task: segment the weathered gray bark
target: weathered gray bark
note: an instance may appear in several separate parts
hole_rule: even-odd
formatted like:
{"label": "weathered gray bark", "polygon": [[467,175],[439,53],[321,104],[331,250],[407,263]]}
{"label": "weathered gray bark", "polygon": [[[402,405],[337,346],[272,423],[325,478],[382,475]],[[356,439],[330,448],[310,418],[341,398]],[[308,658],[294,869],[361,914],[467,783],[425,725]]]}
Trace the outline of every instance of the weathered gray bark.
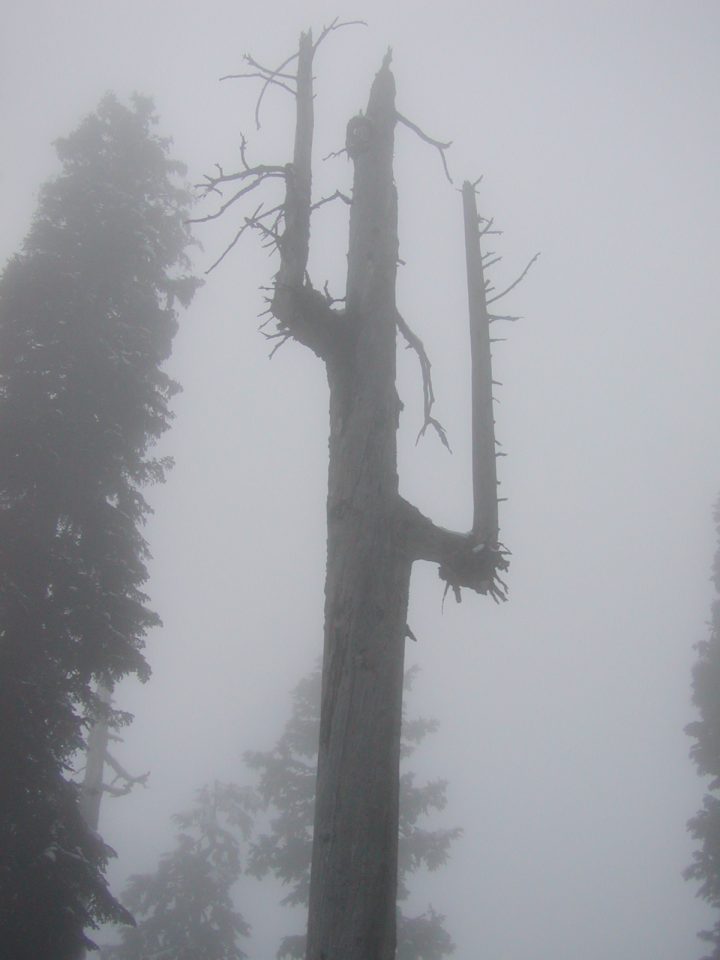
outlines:
{"label": "weathered gray bark", "polygon": [[385,64],[373,84],[366,116],[350,122],[347,145],[355,164],[345,319],[352,332],[352,349],[339,369],[330,368],[330,456],[328,502],[328,546],[322,700],[313,860],[309,912],[308,957],[374,958],[392,960],[395,948],[395,897],[397,878],[398,773],[404,646],[411,561],[404,547],[397,514],[398,488],[396,444],[399,404],[395,386],[395,279],[397,263],[397,202],[393,180],[394,80]]}
{"label": "weathered gray bark", "polygon": [[[394,81],[387,58],[374,82],[365,116],[355,117],[348,126],[347,150],[354,163],[345,321],[349,339],[340,359],[328,363],[330,390],[330,455],[328,505],[328,540],[322,702],[307,954],[309,960],[390,960],[394,957],[397,873],[399,757],[403,667],[410,573],[413,560],[434,552],[451,586],[468,585],[487,592],[495,569],[477,549],[479,531],[485,545],[497,549],[497,516],[491,399],[489,431],[482,398],[490,389],[483,364],[474,384],[474,409],[480,410],[485,430],[476,457],[481,460],[490,437],[492,464],[491,511],[487,511],[488,484],[476,485],[476,521],[468,537],[441,530],[400,499],[398,489],[396,438],[400,405],[396,390],[396,322],[395,285],[398,254],[397,202],[392,165],[396,113]],[[489,344],[484,296],[485,334],[475,316],[473,351],[484,347],[489,371]],[[480,256],[475,213],[475,242]]]}

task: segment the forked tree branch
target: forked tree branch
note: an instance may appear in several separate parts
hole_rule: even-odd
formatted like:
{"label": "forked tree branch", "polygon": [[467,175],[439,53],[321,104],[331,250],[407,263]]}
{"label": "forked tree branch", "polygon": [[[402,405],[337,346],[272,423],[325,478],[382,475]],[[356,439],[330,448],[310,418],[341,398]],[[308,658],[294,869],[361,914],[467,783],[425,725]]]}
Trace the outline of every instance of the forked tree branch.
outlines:
{"label": "forked tree branch", "polygon": [[220,193],[220,185],[255,178],[238,190],[214,212],[203,217],[191,218],[188,223],[204,223],[218,219],[234,204],[241,198],[252,192],[266,180],[276,178],[287,178],[287,168],[279,166],[259,165],[233,174],[225,174],[222,168],[218,167],[219,172],[217,176],[206,175],[204,183],[196,184],[197,188],[204,191],[206,195],[212,192]]}

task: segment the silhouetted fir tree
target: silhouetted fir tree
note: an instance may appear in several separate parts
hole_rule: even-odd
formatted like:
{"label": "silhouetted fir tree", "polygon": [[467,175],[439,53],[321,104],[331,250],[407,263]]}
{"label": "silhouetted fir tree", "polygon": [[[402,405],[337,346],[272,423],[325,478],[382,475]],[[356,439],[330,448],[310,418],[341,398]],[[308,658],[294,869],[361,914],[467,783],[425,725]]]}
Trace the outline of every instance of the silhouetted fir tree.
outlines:
{"label": "silhouetted fir tree", "polygon": [[[248,872],[260,879],[272,873],[291,889],[282,901],[283,905],[308,907],[319,729],[321,673],[317,670],[298,684],[293,693],[292,713],[278,742],[270,752],[249,752],[244,757],[249,767],[258,773],[257,789],[264,807],[270,814],[270,832],[258,837],[250,849]],[[451,844],[461,833],[460,829],[428,829],[422,825],[425,815],[444,809],[447,783],[441,779],[418,785],[412,772],[401,771],[400,783],[398,901],[403,902],[409,895],[408,876],[421,867],[435,870],[447,861]],[[444,917],[430,908],[418,917],[405,916],[398,906],[398,933],[396,957],[400,960],[440,960],[454,951],[454,943],[443,925]],[[437,721],[423,718],[408,720],[404,717],[402,727],[401,755],[405,761],[426,737],[438,728]],[[305,955],[305,934],[284,937],[276,956],[302,960]],[[405,688],[409,689],[416,672],[411,670],[406,673]]]}
{"label": "silhouetted fir tree", "polygon": [[[713,566],[713,581],[718,595],[712,603],[709,638],[697,644],[698,658],[693,671],[693,701],[699,712],[700,718],[685,729],[696,741],[690,750],[700,775],[711,777],[701,810],[689,822],[688,827],[693,838],[699,842],[701,848],[694,853],[692,865],[685,871],[685,877],[700,882],[698,894],[715,909],[720,909],[720,499],[714,514],[719,543]],[[700,937],[712,945],[712,950],[702,960],[720,960],[720,919],[711,930],[700,933]]]}
{"label": "silhouetted fir tree", "polygon": [[9,262],[0,280],[0,771],[0,957],[58,960],[79,957],[90,944],[83,931],[107,920],[128,922],[131,918],[109,893],[103,873],[110,850],[80,819],[72,757],[82,748],[88,720],[100,710],[93,684],[111,686],[128,673],[146,679],[150,671],[142,653],[146,631],[160,622],[143,593],[148,550],[140,529],[150,510],[139,489],[145,484],[162,481],[167,461],[152,458],[147,451],[170,425],[169,401],[180,387],[161,370],[177,328],[175,303],[188,304],[198,284],[186,272],[188,194],[174,182],[184,168],[169,157],[169,142],[155,134],[152,103],[136,97],[129,109],[108,95],[69,137],[56,142],[62,172],[43,187],[34,220],[21,252]]}
{"label": "silhouetted fir tree", "polygon": [[230,784],[215,784],[200,791],[190,812],[173,817],[180,828],[174,850],[162,858],[155,872],[131,877],[122,899],[135,918],[136,927],[123,930],[122,944],[102,949],[103,960],[144,960],[151,957],[161,957],[165,960],[244,960],[246,955],[237,941],[249,935],[249,925],[233,905],[232,889],[242,872],[241,843],[239,833],[246,840],[252,824],[252,813],[256,805],[252,792]]}

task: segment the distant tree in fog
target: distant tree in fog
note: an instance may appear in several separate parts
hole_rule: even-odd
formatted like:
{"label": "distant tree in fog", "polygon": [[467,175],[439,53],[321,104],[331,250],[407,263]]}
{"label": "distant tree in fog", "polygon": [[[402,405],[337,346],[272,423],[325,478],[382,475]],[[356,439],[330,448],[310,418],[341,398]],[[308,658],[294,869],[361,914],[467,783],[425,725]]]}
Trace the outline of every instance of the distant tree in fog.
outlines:
{"label": "distant tree in fog", "polygon": [[[248,872],[259,878],[272,874],[291,889],[282,902],[286,905],[308,907],[320,714],[321,673],[317,670],[298,683],[293,693],[292,713],[277,744],[269,752],[250,752],[245,755],[246,764],[258,774],[256,789],[270,818],[270,831],[256,838],[250,848]],[[418,785],[413,773],[403,769],[400,778],[398,902],[409,896],[409,876],[419,868],[436,869],[447,861],[451,844],[462,833],[459,828],[428,828],[422,824],[426,816],[445,807],[447,784],[440,779]],[[397,960],[440,960],[454,951],[454,944],[443,924],[444,918],[430,907],[423,915],[407,916],[398,906],[397,927]],[[406,759],[426,737],[437,729],[437,721],[421,718],[410,720],[403,718],[401,753]],[[284,937],[277,953],[278,959],[303,960],[306,937],[303,933]],[[405,689],[411,686],[415,671],[407,671]]]}
{"label": "distant tree in fog", "polygon": [[180,829],[174,850],[162,857],[156,872],[130,877],[122,900],[135,917],[136,927],[124,930],[121,944],[102,948],[102,960],[144,960],[151,957],[161,957],[165,960],[243,960],[246,956],[238,942],[249,935],[249,925],[233,903],[232,890],[242,872],[242,843],[251,829],[255,800],[251,792],[230,784],[216,783],[200,790],[193,808],[189,812],[173,817]]}
{"label": "distant tree in fog", "polygon": [[[248,752],[244,761],[256,775],[253,788],[217,783],[200,791],[191,812],[173,817],[180,828],[174,850],[162,857],[156,871],[131,877],[121,900],[135,917],[136,927],[123,930],[121,943],[102,948],[102,960],[143,960],[156,956],[168,960],[244,960],[240,941],[249,935],[250,925],[234,904],[243,897],[236,885],[243,871],[259,879],[272,875],[291,888],[282,905],[307,906],[310,877],[320,701],[320,671],[316,670],[297,685],[292,695],[292,713],[277,744],[269,752]],[[451,844],[461,835],[460,828],[428,828],[422,823],[426,816],[446,807],[446,783],[440,779],[417,785],[413,772],[401,773],[400,802],[399,902],[409,897],[409,875],[423,867],[434,871],[447,861]],[[454,952],[454,943],[444,926],[444,918],[431,907],[421,914],[407,917],[398,906],[398,935],[397,960],[440,960]],[[403,722],[402,755],[408,758],[422,741],[437,729],[437,721],[419,718]],[[305,933],[285,936],[277,953],[278,960],[300,958],[305,954]],[[255,815],[263,812],[270,830],[259,835],[252,833]],[[408,671],[406,687],[410,686],[415,672]]]}
{"label": "distant tree in fog", "polygon": [[168,141],[157,136],[151,102],[136,97],[129,109],[108,95],[69,137],[56,142],[62,172],[44,186],[32,225],[21,251],[9,263],[0,280],[0,766],[0,957],[69,960],[91,945],[83,930],[103,922],[132,920],[107,889],[103,871],[112,852],[81,818],[72,768],[90,720],[106,711],[95,692],[96,683],[109,689],[128,673],[146,679],[150,672],[142,652],[146,631],[160,622],[143,593],[148,550],[140,529],[150,510],[140,491],[144,485],[162,481],[168,462],[150,457],[148,448],[167,430],[172,416],[167,405],[179,386],[162,371],[177,328],[176,303],[188,304],[198,283],[186,275],[188,193],[174,182],[183,167],[168,157]]}
{"label": "distant tree in fog", "polygon": [[[699,712],[700,719],[690,724],[685,730],[696,740],[690,751],[700,775],[711,777],[702,808],[689,822],[688,827],[693,838],[699,842],[700,848],[694,853],[692,865],[685,871],[685,878],[699,882],[699,895],[715,909],[720,910],[720,499],[716,506],[714,518],[719,542],[713,565],[713,580],[717,596],[712,604],[709,637],[697,645],[698,659],[693,671],[693,701]],[[700,937],[711,945],[711,950],[702,960],[720,960],[720,919],[712,930],[700,933]]]}
{"label": "distant tree in fog", "polygon": [[[464,182],[462,193],[470,323],[473,496],[473,523],[467,532],[454,532],[437,525],[399,494],[397,434],[402,406],[396,383],[396,352],[398,335],[416,352],[422,372],[424,411],[421,433],[434,431],[446,443],[445,432],[434,417],[430,361],[420,339],[397,308],[396,285],[399,254],[397,193],[393,168],[395,129],[407,128],[438,150],[444,166],[447,144],[429,138],[396,108],[395,84],[388,52],[371,86],[367,107],[348,121],[343,152],[353,164],[352,193],[312,197],[314,114],[314,58],[323,39],[344,24],[334,21],[315,41],[309,31],[301,36],[297,50],[274,71],[248,57],[249,68],[236,76],[262,79],[255,119],[267,90],[282,88],[294,98],[296,113],[294,148],[291,162],[251,165],[243,139],[238,169],[226,172],[221,166],[205,180],[208,196],[223,196],[206,220],[233,213],[255,190],[281,183],[285,195],[244,208],[234,237],[216,263],[220,262],[250,228],[280,254],[268,305],[269,337],[281,345],[291,339],[309,349],[324,365],[329,387],[330,430],[323,676],[307,949],[308,959],[393,960],[396,953],[401,718],[405,639],[412,635],[407,623],[411,569],[417,559],[436,564],[441,579],[459,600],[462,587],[500,600],[506,595],[501,575],[508,565],[507,552],[499,541],[490,322],[508,318],[491,313],[491,304],[509,292],[518,281],[496,293],[486,272],[496,258],[481,251],[493,223],[477,213],[476,183]],[[312,283],[308,269],[311,237],[316,238],[319,212],[329,202],[343,203],[350,209],[346,288],[337,299]]]}

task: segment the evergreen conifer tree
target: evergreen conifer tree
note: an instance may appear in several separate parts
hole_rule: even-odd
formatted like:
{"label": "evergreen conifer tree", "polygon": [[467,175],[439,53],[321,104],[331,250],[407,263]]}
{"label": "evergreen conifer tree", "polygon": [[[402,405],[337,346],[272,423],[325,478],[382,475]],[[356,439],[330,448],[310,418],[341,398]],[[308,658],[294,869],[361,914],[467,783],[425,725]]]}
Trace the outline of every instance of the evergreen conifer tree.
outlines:
{"label": "evergreen conifer tree", "polygon": [[249,935],[249,925],[233,905],[232,890],[242,870],[240,834],[246,839],[250,830],[255,802],[251,792],[230,784],[216,783],[199,791],[196,802],[191,810],[174,818],[180,829],[174,850],[163,857],[155,873],[132,876],[122,899],[135,917],[136,927],[124,930],[121,944],[103,949],[103,960],[144,960],[149,957],[161,957],[165,960],[244,960],[246,955],[239,945],[239,939]]}
{"label": "evergreen conifer tree", "polygon": [[69,137],[56,143],[62,172],[43,187],[37,212],[21,252],[10,261],[0,281],[0,708],[2,790],[0,798],[0,955],[14,958],[76,958],[91,944],[83,931],[109,919],[126,922],[131,919],[109,893],[102,873],[111,850],[82,822],[71,768],[90,719],[103,711],[93,688],[97,682],[109,688],[128,673],[146,679],[150,671],[142,652],[146,631],[160,622],[143,594],[148,550],[140,529],[150,510],[140,490],[146,483],[162,481],[168,461],[151,457],[148,450],[170,425],[169,401],[180,387],[162,370],[177,328],[176,303],[188,305],[198,283],[186,273],[188,193],[175,182],[183,167],[169,158],[169,142],[155,134],[152,103],[136,97],[129,109],[108,95]]}
{"label": "evergreen conifer tree", "polygon": [[[699,895],[715,909],[720,909],[720,500],[714,513],[719,543],[713,566],[713,581],[717,595],[712,605],[709,638],[697,644],[698,658],[693,671],[693,701],[699,712],[699,720],[688,725],[686,732],[696,740],[690,752],[700,775],[712,777],[701,810],[690,820],[688,827],[693,838],[699,842],[701,848],[694,853],[693,862],[685,872],[685,877],[700,882]],[[711,950],[702,960],[720,960],[720,919],[710,931],[701,932],[700,937],[711,945]]]}

